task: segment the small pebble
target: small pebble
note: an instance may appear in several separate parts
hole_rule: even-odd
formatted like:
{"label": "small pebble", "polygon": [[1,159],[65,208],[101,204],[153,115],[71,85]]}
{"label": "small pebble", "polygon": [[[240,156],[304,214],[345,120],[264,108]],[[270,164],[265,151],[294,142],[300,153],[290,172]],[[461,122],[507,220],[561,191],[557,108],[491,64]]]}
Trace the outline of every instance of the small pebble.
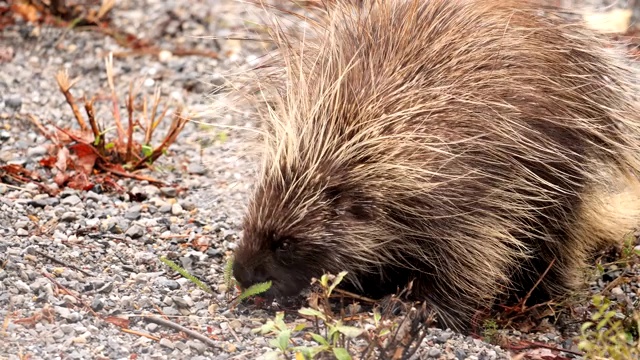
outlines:
{"label": "small pebble", "polygon": [[428,355],[428,356],[432,358],[436,358],[440,356],[441,352],[441,350],[437,348],[433,348],[429,350]]}
{"label": "small pebble", "polygon": [[174,203],[171,208],[171,212],[172,214],[177,216],[182,214],[183,213],[183,209],[181,205],[178,203]]}

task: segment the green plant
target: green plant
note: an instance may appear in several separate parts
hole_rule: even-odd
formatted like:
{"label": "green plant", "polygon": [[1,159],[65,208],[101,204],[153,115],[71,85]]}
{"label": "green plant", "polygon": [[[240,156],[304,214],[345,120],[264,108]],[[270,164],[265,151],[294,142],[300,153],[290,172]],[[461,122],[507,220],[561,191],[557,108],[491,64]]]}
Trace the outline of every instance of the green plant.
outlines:
{"label": "green plant", "polygon": [[[319,295],[319,305],[314,308],[303,308],[298,311],[302,316],[314,317],[315,331],[306,332],[316,344],[312,346],[294,346],[291,337],[292,332],[299,332],[308,326],[300,323],[293,329],[289,329],[283,321],[284,313],[280,312],[276,316],[275,320],[270,320],[259,328],[253,329],[253,333],[259,333],[263,335],[272,334],[276,337],[269,342],[275,350],[264,355],[269,359],[276,359],[280,357],[288,358],[291,353],[297,358],[312,359],[324,352],[332,353],[338,360],[346,360],[352,358],[349,352],[349,342],[363,334],[365,330],[357,327],[345,325],[342,319],[334,318],[329,307],[329,298],[336,287],[342,280],[347,273],[343,271],[336,276],[325,274],[319,280],[321,291]],[[322,328],[318,320],[322,321]]]}
{"label": "green plant", "polygon": [[[258,283],[253,285],[241,291],[240,295],[232,301],[232,306],[235,306],[239,302],[243,300],[252,296],[258,295],[265,292],[269,290],[272,285],[272,281],[266,281],[268,282]],[[227,262],[224,269],[224,282],[228,289],[237,288],[237,284],[236,280],[232,276],[233,263],[233,259],[234,258],[230,257]]]}
{"label": "green plant", "polygon": [[633,338],[633,330],[637,333],[640,323],[640,312],[636,310],[630,317],[626,327],[622,319],[615,319],[616,311],[610,309],[611,305],[610,300],[600,295],[595,295],[592,301],[597,310],[592,316],[590,321],[585,322],[582,326],[579,347],[584,353],[584,359],[594,359],[598,360],[603,359],[619,360],[636,359],[640,358],[640,343]]}
{"label": "green plant", "polygon": [[182,275],[182,276],[186,278],[208,293],[212,293],[212,290],[205,284],[192,275],[186,270],[165,257],[163,255],[160,260],[175,271]]}
{"label": "green plant", "polygon": [[484,321],[483,328],[483,335],[484,341],[491,343],[496,340],[496,336],[498,332],[498,325],[496,321],[492,319],[488,319]]}

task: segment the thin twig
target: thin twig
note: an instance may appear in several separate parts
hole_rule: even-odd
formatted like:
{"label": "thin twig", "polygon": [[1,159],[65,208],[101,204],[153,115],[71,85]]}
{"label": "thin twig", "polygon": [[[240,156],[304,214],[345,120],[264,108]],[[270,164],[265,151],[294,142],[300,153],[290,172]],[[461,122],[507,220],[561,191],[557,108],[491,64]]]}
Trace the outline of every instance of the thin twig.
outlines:
{"label": "thin twig", "polygon": [[47,273],[43,271],[42,274],[51,281],[59,288],[65,291],[65,292],[71,296],[76,299],[76,301],[82,305],[97,318],[101,318],[99,314],[98,314],[89,306],[81,299],[74,294],[58,282],[50,275]]}
{"label": "thin twig", "polygon": [[159,337],[153,336],[149,334],[145,333],[130,329],[122,328],[121,331],[132,334],[137,335],[151,339],[157,341],[161,340],[160,339]]}
{"label": "thin twig", "polygon": [[30,114],[26,117],[28,117],[30,121],[34,124],[43,135],[51,141],[57,146],[59,143],[58,138],[48,131],[37,118],[35,115]]}
{"label": "thin twig", "polygon": [[142,316],[143,319],[149,322],[151,322],[174,329],[174,330],[183,332],[188,335],[203,342],[211,347],[216,349],[221,350],[222,348],[216,344],[213,340],[199,333],[185,327],[181,325],[168,320],[163,319],[157,316]]}
{"label": "thin twig", "polygon": [[544,272],[539,278],[534,285],[529,291],[522,301],[522,307],[521,311],[524,312],[526,307],[526,302],[532,294],[534,290],[540,283],[549,271],[555,262],[557,260],[554,258],[550,263],[546,270]]}
{"label": "thin twig", "polygon": [[60,265],[62,265],[70,268],[80,272],[87,276],[94,276],[94,275],[73,265],[68,262],[64,262],[53,257],[38,250],[34,248],[30,249],[35,252],[35,253],[52,261]]}
{"label": "thin twig", "polygon": [[523,343],[526,345],[515,346],[509,345],[508,348],[510,350],[520,350],[529,349],[535,347],[539,347],[562,352],[568,353],[579,356],[584,356],[584,354],[580,352],[562,348],[542,343],[529,341],[525,340],[520,340],[519,343]]}

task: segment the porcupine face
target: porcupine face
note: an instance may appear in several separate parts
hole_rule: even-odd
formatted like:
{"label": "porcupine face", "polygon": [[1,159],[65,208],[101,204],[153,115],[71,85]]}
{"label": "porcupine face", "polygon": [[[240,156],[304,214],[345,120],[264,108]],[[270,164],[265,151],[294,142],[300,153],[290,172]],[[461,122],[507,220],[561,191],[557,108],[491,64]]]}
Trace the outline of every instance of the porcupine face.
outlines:
{"label": "porcupine face", "polygon": [[282,182],[272,182],[267,179],[259,185],[249,206],[243,226],[243,238],[235,252],[233,274],[243,289],[260,282],[271,281],[272,285],[266,296],[293,296],[298,294],[309,285],[312,277],[319,278],[325,271],[335,274],[343,270],[348,270],[354,259],[349,257],[354,250],[345,245],[358,229],[371,223],[370,215],[363,205],[363,201],[347,194],[338,187],[307,181],[309,173],[301,171],[294,174],[305,174],[306,178]]}

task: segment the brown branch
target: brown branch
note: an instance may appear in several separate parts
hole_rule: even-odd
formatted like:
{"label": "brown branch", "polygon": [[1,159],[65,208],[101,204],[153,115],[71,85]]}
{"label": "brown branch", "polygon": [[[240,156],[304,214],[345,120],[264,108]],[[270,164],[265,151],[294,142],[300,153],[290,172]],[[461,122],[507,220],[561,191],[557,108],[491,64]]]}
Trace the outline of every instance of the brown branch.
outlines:
{"label": "brown branch", "polygon": [[98,166],[100,169],[106,172],[120,176],[125,177],[131,178],[136,180],[145,181],[145,180],[151,183],[162,185],[167,185],[163,181],[157,180],[153,178],[126,172],[111,168],[99,162]]}
{"label": "brown branch", "polygon": [[97,145],[101,148],[104,142],[101,136],[101,131],[99,127],[95,118],[95,112],[93,106],[94,99],[85,101],[85,110],[88,116],[90,125],[93,133],[96,139],[100,139]]}
{"label": "brown branch", "polygon": [[134,105],[133,104],[134,100],[133,91],[133,81],[130,84],[129,94],[126,106],[127,106],[129,124],[128,131],[127,148],[126,146],[125,162],[129,162],[132,156],[133,138],[134,125],[133,116]]}
{"label": "brown branch", "polygon": [[199,333],[194,331],[174,322],[161,318],[157,316],[142,316],[143,319],[149,322],[151,322],[167,327],[174,329],[174,330],[183,332],[188,335],[203,342],[211,347],[216,349],[221,350],[221,347],[216,344],[213,340]]}

